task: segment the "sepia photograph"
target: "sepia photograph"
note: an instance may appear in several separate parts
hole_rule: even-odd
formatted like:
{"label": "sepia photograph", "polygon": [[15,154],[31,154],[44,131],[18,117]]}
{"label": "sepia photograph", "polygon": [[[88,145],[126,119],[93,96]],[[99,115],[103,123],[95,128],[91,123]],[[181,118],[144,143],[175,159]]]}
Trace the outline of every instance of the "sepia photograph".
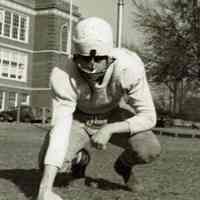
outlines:
{"label": "sepia photograph", "polygon": [[200,42],[200,0],[38,0],[0,0],[0,200],[200,200]]}

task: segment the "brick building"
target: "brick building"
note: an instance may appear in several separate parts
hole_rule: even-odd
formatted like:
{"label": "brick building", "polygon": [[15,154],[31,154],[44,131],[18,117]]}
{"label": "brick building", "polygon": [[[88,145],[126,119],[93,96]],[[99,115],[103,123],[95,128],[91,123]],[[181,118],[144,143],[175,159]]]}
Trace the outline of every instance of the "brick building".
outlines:
{"label": "brick building", "polygon": [[[41,107],[50,107],[49,94],[49,74],[53,66],[58,63],[67,58],[66,48],[68,27],[69,27],[69,14],[70,6],[67,0],[1,0],[0,3],[0,110],[5,110],[17,105],[24,104]],[[76,23],[80,17],[79,8],[73,5],[73,23]]]}

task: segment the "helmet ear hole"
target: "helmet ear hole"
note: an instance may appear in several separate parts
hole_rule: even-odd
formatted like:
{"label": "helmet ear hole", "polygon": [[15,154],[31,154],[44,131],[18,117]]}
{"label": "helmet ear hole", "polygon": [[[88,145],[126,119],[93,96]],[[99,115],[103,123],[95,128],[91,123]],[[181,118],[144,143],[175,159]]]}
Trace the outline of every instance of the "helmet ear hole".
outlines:
{"label": "helmet ear hole", "polygon": [[92,49],[91,51],[90,49],[90,57],[93,57],[91,58],[95,57],[97,52],[96,53],[96,49]]}
{"label": "helmet ear hole", "polygon": [[73,56],[73,61],[76,61],[78,57],[77,53],[76,55],[75,53]]}
{"label": "helmet ear hole", "polygon": [[108,66],[109,66],[114,62],[115,62],[116,59],[112,57],[108,57],[107,62]]}

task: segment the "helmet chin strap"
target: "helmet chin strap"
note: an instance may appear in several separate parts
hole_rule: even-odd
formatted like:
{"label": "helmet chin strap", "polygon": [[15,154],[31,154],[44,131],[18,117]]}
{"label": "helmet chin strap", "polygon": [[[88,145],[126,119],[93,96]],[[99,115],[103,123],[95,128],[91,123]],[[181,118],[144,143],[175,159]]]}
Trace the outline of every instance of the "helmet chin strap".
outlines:
{"label": "helmet chin strap", "polygon": [[114,68],[114,64],[113,64],[115,60],[114,58],[108,58],[108,64],[109,66],[106,71],[103,77],[103,79],[101,83],[99,84],[97,81],[96,84],[93,86],[96,88],[102,88],[107,86],[112,76]]}
{"label": "helmet chin strap", "polygon": [[98,82],[94,82],[94,84],[91,83],[90,86],[92,90],[92,102],[93,102],[97,105],[105,104],[110,102],[111,96],[109,95],[108,88],[110,81],[112,77],[114,67],[113,63],[112,65],[110,65],[105,74],[101,83],[99,84]]}
{"label": "helmet chin strap", "polygon": [[112,76],[113,70],[113,64],[111,64],[108,68],[105,74],[101,83],[100,85],[97,81],[94,85],[95,88],[99,88],[106,87],[108,84]]}

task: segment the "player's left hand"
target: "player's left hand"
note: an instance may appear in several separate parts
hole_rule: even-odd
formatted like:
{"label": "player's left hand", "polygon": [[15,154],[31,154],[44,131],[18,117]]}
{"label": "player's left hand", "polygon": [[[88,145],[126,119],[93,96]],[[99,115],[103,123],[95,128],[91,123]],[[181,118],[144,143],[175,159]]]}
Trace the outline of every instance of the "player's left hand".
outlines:
{"label": "player's left hand", "polygon": [[97,133],[92,136],[91,141],[92,139],[92,144],[93,144],[95,148],[103,150],[107,149],[106,148],[106,146],[112,135],[112,130],[110,126],[108,125],[106,125],[100,129]]}

